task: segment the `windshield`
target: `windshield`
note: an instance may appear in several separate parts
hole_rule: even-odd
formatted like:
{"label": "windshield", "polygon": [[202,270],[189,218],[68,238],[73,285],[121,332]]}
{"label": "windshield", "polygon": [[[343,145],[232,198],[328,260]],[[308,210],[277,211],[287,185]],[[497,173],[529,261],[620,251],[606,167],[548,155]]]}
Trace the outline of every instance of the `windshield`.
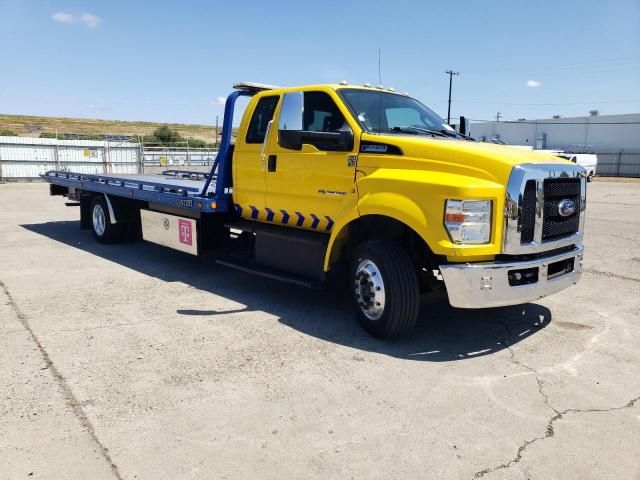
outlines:
{"label": "windshield", "polygon": [[447,125],[445,121],[425,106],[411,97],[374,90],[350,89],[340,89],[339,93],[344,100],[354,116],[365,130],[369,132],[395,132],[412,129],[421,129],[436,132],[452,132],[453,130]]}

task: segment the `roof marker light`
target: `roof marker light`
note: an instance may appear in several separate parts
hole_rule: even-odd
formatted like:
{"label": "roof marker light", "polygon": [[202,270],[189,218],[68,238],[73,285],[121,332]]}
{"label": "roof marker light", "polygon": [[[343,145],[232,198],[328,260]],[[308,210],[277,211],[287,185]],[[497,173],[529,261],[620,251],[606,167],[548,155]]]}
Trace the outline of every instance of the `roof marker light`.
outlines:
{"label": "roof marker light", "polygon": [[343,81],[339,82],[340,85],[348,85],[348,82],[345,80],[341,80]]}
{"label": "roof marker light", "polygon": [[382,89],[380,90],[384,89],[384,86],[382,85],[377,85],[376,88],[378,89]]}
{"label": "roof marker light", "polygon": [[388,91],[392,92],[395,92],[395,88],[391,87],[390,88],[389,86]]}
{"label": "roof marker light", "polygon": [[367,82],[363,84],[363,87],[371,88],[371,83]]}

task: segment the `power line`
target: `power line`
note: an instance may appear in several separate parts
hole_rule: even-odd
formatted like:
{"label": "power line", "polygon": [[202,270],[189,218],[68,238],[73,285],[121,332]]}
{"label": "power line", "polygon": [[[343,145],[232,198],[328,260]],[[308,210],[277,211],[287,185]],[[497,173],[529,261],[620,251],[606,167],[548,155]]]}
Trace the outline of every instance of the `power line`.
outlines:
{"label": "power line", "polygon": [[516,66],[509,68],[494,68],[465,70],[465,73],[505,73],[509,72],[520,73],[527,73],[551,69],[571,69],[594,68],[602,67],[606,69],[618,66],[629,65],[635,65],[640,64],[640,60],[638,58],[628,57],[615,60],[608,60],[600,62],[583,62],[541,65],[526,65]]}
{"label": "power line", "polygon": [[[640,121],[632,122],[589,122],[585,121],[581,122],[553,122],[544,120],[532,121],[514,121],[504,120],[499,123],[527,124],[548,125],[590,125],[588,126],[597,125],[640,125]],[[477,122],[485,122],[487,123],[496,122],[496,120],[478,119],[469,119],[470,121]],[[497,118],[502,115],[498,112]]]}
{"label": "power line", "polygon": [[[458,100],[453,102],[457,104],[476,104],[499,105],[528,106],[554,106],[577,105],[607,104],[626,103],[636,103],[640,102],[640,99],[635,99],[631,100],[623,100],[601,101],[577,102],[555,103],[523,103],[511,102],[489,101],[480,101]],[[445,102],[437,102],[441,104]]]}

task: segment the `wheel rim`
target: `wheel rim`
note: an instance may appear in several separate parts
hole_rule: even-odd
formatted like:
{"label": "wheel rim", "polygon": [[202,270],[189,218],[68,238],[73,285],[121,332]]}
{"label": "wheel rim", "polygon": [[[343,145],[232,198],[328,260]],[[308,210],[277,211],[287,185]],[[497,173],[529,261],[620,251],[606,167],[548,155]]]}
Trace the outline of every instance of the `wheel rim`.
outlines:
{"label": "wheel rim", "polygon": [[363,259],[358,265],[355,276],[355,295],[356,301],[362,312],[369,320],[377,320],[382,316],[385,305],[385,291],[383,279],[379,269],[375,263],[368,259]]}
{"label": "wheel rim", "polygon": [[95,204],[92,215],[93,226],[94,230],[98,236],[102,236],[104,234],[106,226],[106,219],[103,208],[100,204]]}

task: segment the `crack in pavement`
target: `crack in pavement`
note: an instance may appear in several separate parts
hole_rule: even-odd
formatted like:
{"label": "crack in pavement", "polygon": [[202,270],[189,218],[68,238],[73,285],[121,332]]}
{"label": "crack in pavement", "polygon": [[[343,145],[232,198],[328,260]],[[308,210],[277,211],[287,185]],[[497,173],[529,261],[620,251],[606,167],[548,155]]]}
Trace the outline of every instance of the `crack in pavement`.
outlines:
{"label": "crack in pavement", "polygon": [[[538,386],[538,390],[542,397],[545,405],[554,412],[547,423],[544,436],[539,436],[532,439],[525,440],[518,448],[515,457],[508,462],[492,467],[486,468],[475,473],[473,477],[475,479],[481,478],[488,474],[499,470],[506,469],[520,462],[523,457],[525,450],[531,445],[539,441],[555,436],[554,424],[568,414],[573,413],[589,413],[608,412],[627,409],[634,407],[636,403],[640,402],[640,395],[632,399],[625,404],[621,406],[606,408],[580,409],[575,409],[571,408],[560,411],[550,404],[548,395],[544,391],[542,381],[537,370],[523,363],[517,359],[510,345],[508,339],[504,339],[503,344],[510,354],[510,359],[512,363],[531,372],[536,380]],[[511,332],[507,324],[500,320],[498,321],[508,333],[510,339]]]}
{"label": "crack in pavement", "polygon": [[603,271],[591,268],[586,268],[582,271],[589,273],[593,273],[592,274],[615,278],[625,280],[637,282],[640,282],[640,279],[626,276],[614,273],[608,272]]}
{"label": "crack in pavement", "polygon": [[7,297],[10,305],[19,321],[28,333],[40,352],[42,358],[65,397],[74,414],[82,426],[89,434],[91,438],[97,445],[101,454],[109,465],[115,478],[119,480],[123,480],[118,468],[111,457],[107,448],[101,442],[97,436],[95,429],[66,381],[51,359],[48,353],[31,327],[28,321],[28,316],[24,314],[11,295],[5,283],[0,280],[0,286]]}

